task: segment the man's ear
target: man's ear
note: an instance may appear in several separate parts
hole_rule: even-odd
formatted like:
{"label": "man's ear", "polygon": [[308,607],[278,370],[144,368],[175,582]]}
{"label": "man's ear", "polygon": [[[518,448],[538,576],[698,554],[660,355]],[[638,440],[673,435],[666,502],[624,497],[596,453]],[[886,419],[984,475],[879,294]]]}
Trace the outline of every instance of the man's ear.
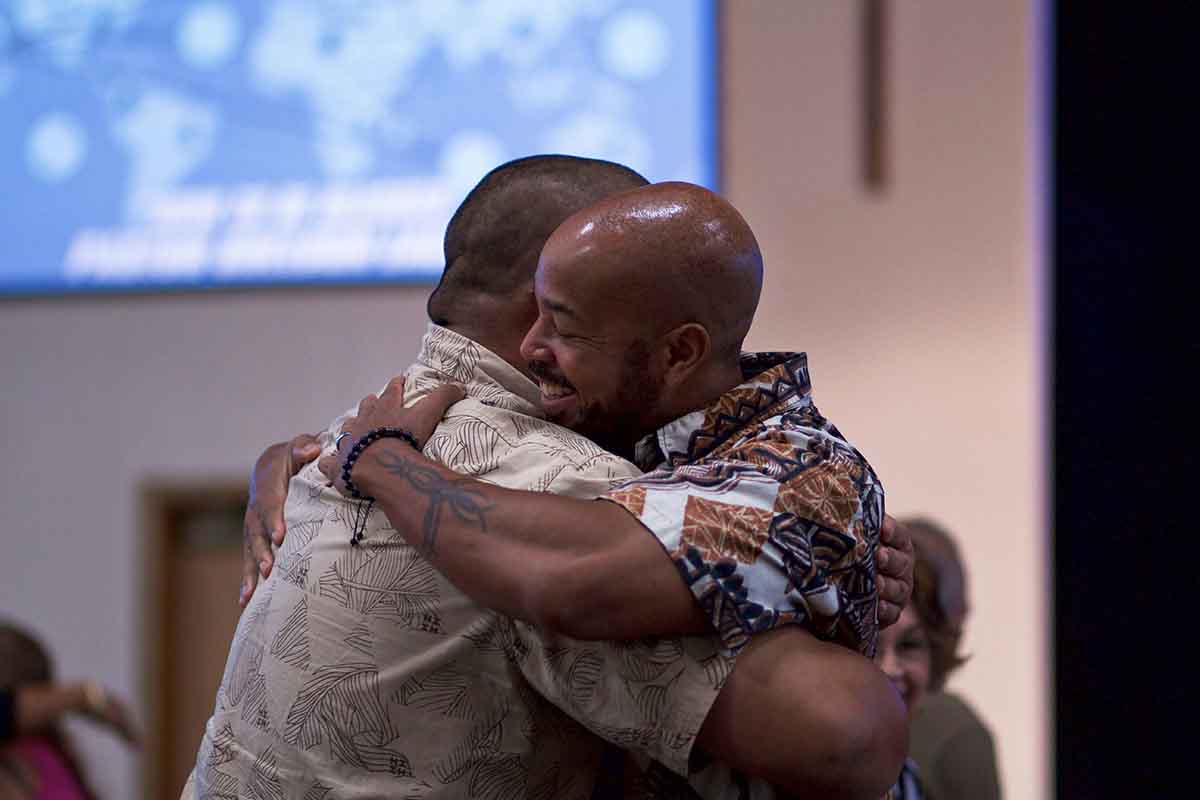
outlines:
{"label": "man's ear", "polygon": [[686,323],[671,330],[664,336],[665,360],[664,380],[669,385],[677,386],[683,383],[707,360],[712,348],[711,338],[706,328],[697,323]]}

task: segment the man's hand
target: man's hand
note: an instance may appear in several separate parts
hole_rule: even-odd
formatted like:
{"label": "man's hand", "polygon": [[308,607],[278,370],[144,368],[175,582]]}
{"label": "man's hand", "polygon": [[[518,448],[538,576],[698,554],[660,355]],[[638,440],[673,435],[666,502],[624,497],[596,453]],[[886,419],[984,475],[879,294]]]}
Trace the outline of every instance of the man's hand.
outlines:
{"label": "man's hand", "polygon": [[881,529],[880,543],[876,555],[877,581],[879,596],[878,617],[880,628],[886,628],[898,620],[903,608],[908,602],[912,593],[915,558],[911,534],[891,516],[885,515]]}
{"label": "man's hand", "polygon": [[443,384],[409,408],[403,407],[404,377],[398,376],[390,381],[381,396],[369,395],[360,402],[356,416],[346,418],[341,431],[349,436],[340,436],[337,454],[323,457],[319,463],[320,470],[342,495],[348,495],[341,473],[345,456],[354,443],[371,430],[382,427],[402,428],[412,434],[422,448],[450,406],[466,396],[463,388],[453,384]]}
{"label": "man's hand", "polygon": [[260,577],[269,577],[275,559],[270,544],[281,545],[285,535],[284,507],[290,478],[321,452],[316,436],[302,434],[287,442],[277,443],[265,449],[256,462],[251,474],[248,505],[244,517],[243,540],[243,574],[238,603],[244,609],[254,592]]}

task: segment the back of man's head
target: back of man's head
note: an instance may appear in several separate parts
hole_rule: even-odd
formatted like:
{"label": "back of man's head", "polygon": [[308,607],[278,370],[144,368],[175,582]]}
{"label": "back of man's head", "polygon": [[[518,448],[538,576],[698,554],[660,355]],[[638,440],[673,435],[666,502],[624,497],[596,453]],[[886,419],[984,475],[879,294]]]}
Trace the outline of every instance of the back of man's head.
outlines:
{"label": "back of man's head", "polygon": [[471,191],[451,219],[444,238],[445,272],[429,299],[427,309],[432,322],[453,328],[478,339],[482,331],[507,329],[515,325],[528,327],[535,313],[532,298],[532,283],[539,253],[550,234],[569,216],[608,196],[648,184],[646,179],[631,169],[609,161],[561,155],[537,155],[511,161],[492,170]]}

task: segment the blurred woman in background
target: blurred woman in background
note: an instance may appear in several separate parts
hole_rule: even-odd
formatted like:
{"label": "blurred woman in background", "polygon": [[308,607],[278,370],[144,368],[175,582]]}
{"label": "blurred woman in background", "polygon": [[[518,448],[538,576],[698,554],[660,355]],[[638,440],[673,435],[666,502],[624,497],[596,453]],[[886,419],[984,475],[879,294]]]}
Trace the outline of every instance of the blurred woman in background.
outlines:
{"label": "blurred woman in background", "polygon": [[79,714],[110,729],[130,744],[137,745],[137,734],[125,705],[93,682],[56,684],[52,662],[46,650],[32,634],[14,625],[0,623],[0,749],[0,800],[94,800],[85,772],[61,726],[61,719],[68,713]]}
{"label": "blurred woman in background", "polygon": [[967,611],[965,572],[954,541],[944,529],[924,518],[901,520],[911,534],[917,554],[913,595],[897,623],[881,632],[876,660],[898,689],[908,706],[911,724],[909,760],[896,791],[896,798],[934,800],[999,800],[1001,795],[994,746],[990,732],[964,699],[943,689],[948,676],[966,660],[958,652]]}

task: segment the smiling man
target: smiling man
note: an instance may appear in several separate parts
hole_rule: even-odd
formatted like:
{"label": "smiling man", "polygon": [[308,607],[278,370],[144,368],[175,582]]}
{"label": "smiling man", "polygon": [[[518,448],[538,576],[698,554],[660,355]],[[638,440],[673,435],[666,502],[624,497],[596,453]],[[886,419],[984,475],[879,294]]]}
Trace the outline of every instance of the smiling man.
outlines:
{"label": "smiling man", "polygon": [[[654,634],[717,631],[725,657],[747,666],[784,632],[806,630],[866,655],[873,652],[877,629],[874,555],[883,518],[882,490],[868,463],[813,406],[804,354],[739,354],[760,293],[762,264],[752,232],[733,207],[709,191],[687,184],[659,184],[609,198],[563,222],[543,248],[535,279],[538,318],[520,348],[540,382],[541,404],[549,417],[636,461],[647,473],[608,493],[605,504],[507,489],[467,479],[422,456],[396,429],[430,430],[456,395],[449,392],[405,410],[402,381],[363,401],[339,452],[322,458],[321,469],[346,494],[373,497],[403,538],[475,601],[555,632],[583,639],[627,639]],[[798,742],[771,721],[746,719],[710,733],[705,745],[767,781],[795,779],[779,769]],[[730,773],[718,768],[691,778],[699,790],[730,784]],[[782,702],[820,683],[817,674],[799,672]],[[876,767],[897,754],[885,745],[871,756]],[[781,671],[761,662],[763,679]]]}
{"label": "smiling man", "polygon": [[[669,630],[715,629],[734,653],[755,633],[796,623],[870,656],[877,632],[874,556],[883,517],[883,491],[868,462],[813,405],[805,354],[741,354],[740,347],[753,318],[761,286],[762,260],[751,229],[731,205],[700,186],[668,182],[622,193],[571,217],[550,236],[539,261],[534,286],[540,314],[520,347],[539,383],[546,416],[635,461],[647,474],[616,489],[600,505],[475,485],[430,462],[399,438],[372,443],[369,457],[345,463],[352,443],[374,429],[423,416],[368,401],[368,413],[347,422],[348,439],[339,455],[322,459],[323,472],[344,491],[350,475],[363,495],[373,496],[406,538],[418,536],[438,568],[476,600],[580,638],[627,638]],[[478,517],[426,513],[433,503],[467,495],[482,512]]]}
{"label": "smiling man", "polygon": [[744,379],[739,361],[741,345],[751,326],[761,287],[762,262],[754,236],[740,215],[720,197],[694,185],[671,183],[649,187],[625,198],[616,198],[568,221],[550,238],[540,260],[534,286],[540,313],[521,349],[541,387],[543,408],[549,419],[584,434],[613,451],[632,458],[634,443],[680,413],[696,410]]}
{"label": "smiling man", "polygon": [[[246,604],[187,796],[365,796],[585,798],[591,795],[603,738],[654,764],[631,772],[629,791],[652,797],[738,797],[745,782],[731,767],[772,780],[791,792],[828,797],[870,797],[893,778],[904,750],[903,710],[882,673],[850,650],[817,639],[797,625],[757,638],[734,659],[723,654],[715,635],[656,637],[634,642],[581,642],[477,606],[436,571],[377,511],[330,490],[314,463],[290,478],[302,461],[283,446],[270,448],[256,467],[247,519],[249,565],[241,597]],[[646,181],[626,167],[588,159],[541,155],[497,167],[470,193],[446,229],[446,271],[429,304],[431,322],[405,390],[410,401],[429,393],[438,410],[413,429],[430,457],[494,485],[592,499],[640,472],[635,466],[573,432],[544,420],[537,385],[525,374],[520,350],[524,334],[538,316],[532,282],[540,251],[551,232],[573,212]],[[903,550],[888,549],[894,601],[903,604],[910,572]],[[479,516],[469,497],[447,495],[435,503],[440,513]],[[442,420],[441,408],[456,392],[447,381],[461,382],[469,397]],[[255,532],[264,518],[283,547],[273,554]],[[318,440],[332,454],[340,418]],[[256,592],[257,562],[270,576]],[[708,632],[701,619],[687,624]]]}

